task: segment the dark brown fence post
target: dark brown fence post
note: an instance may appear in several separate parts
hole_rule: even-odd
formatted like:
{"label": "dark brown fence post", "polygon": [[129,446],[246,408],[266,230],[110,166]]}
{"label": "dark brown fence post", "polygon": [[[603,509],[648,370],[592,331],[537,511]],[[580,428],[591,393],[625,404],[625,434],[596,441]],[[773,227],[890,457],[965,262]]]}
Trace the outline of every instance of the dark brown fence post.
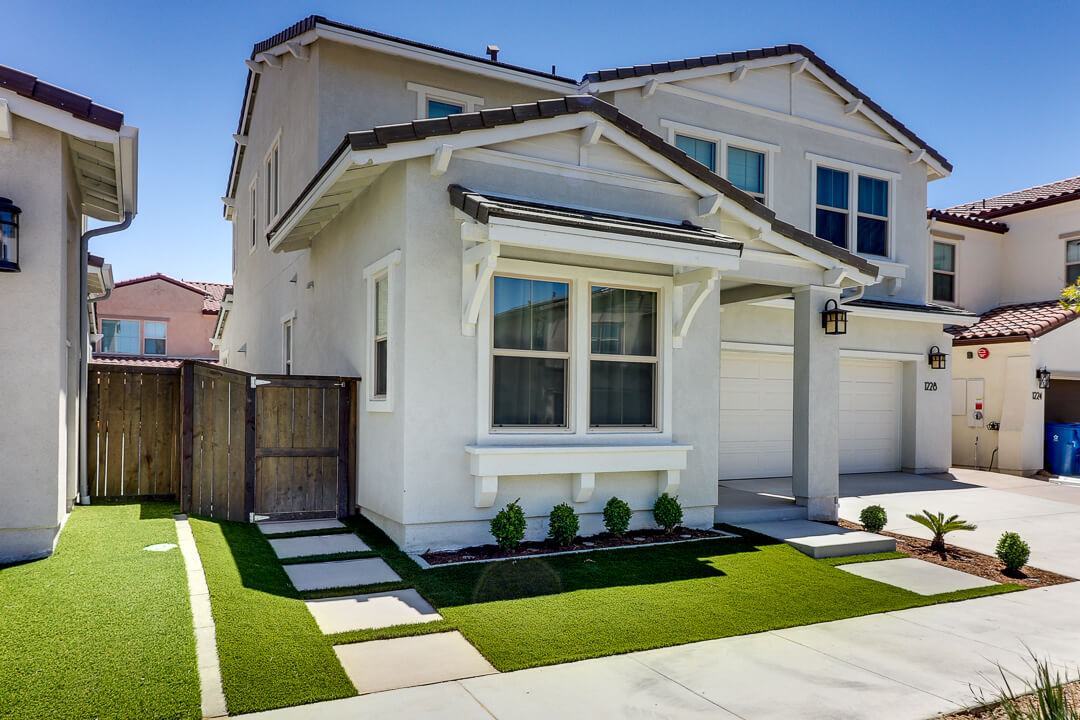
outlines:
{"label": "dark brown fence post", "polygon": [[245,518],[246,522],[252,522],[255,509],[256,477],[256,432],[257,390],[255,386],[255,376],[251,375],[246,378],[247,383],[245,408],[246,422],[245,434],[244,473],[244,506]]}
{"label": "dark brown fence post", "polygon": [[184,362],[181,367],[181,481],[180,492],[181,510],[185,513],[190,513],[192,509],[193,457],[193,416],[194,394],[194,365],[190,362]]}
{"label": "dark brown fence post", "polygon": [[338,445],[338,481],[337,485],[338,495],[338,518],[345,517],[349,514],[349,492],[350,482],[349,463],[351,419],[351,382],[342,378],[340,383],[339,396],[339,409],[338,428],[339,432]]}

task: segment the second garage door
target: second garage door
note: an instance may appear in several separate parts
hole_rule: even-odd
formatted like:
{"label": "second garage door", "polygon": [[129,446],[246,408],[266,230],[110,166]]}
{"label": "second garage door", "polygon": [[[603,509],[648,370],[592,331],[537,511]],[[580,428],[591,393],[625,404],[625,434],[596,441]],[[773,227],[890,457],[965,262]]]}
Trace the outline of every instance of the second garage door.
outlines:
{"label": "second garage door", "polygon": [[[791,473],[792,398],[792,356],[764,353],[723,352],[721,360],[719,460],[721,479],[787,476]],[[899,363],[842,358],[840,368],[840,473],[896,471],[900,469],[901,372]]]}

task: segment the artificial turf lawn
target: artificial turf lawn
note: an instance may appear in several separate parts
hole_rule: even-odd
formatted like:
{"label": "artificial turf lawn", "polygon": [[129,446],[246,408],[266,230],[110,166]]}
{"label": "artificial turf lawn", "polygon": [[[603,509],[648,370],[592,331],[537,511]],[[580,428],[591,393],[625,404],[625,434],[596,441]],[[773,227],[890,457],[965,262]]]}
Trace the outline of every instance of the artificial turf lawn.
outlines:
{"label": "artificial turf lawn", "polygon": [[201,717],[193,628],[184,563],[178,548],[162,552],[144,551],[146,545],[177,542],[173,515],[179,508],[166,502],[76,506],[62,533],[55,553],[47,559],[0,569],[0,718],[67,718],[152,719]]}
{"label": "artificial turf lawn", "polygon": [[330,639],[323,635],[289,580],[267,540],[256,525],[192,518],[190,522],[204,567],[215,621],[223,687],[230,715],[356,695],[356,691],[337,659]]}

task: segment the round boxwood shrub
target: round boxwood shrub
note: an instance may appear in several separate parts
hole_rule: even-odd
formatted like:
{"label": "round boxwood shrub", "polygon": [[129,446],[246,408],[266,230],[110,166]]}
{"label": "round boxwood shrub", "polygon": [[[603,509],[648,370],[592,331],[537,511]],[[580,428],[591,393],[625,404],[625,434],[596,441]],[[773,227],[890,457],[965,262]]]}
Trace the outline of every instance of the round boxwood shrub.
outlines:
{"label": "round boxwood shrub", "polygon": [[1030,555],[1030,547],[1016,532],[1004,532],[996,547],[996,555],[1003,563],[1007,572],[1016,573],[1027,563]]}
{"label": "round boxwood shrub", "polygon": [[632,511],[627,503],[616,497],[612,497],[606,504],[603,511],[603,521],[608,531],[618,536],[623,535],[627,530],[632,515]]}
{"label": "round boxwood shrub", "polygon": [[887,515],[885,509],[879,505],[871,505],[863,509],[860,514],[860,521],[864,529],[868,532],[877,533],[884,529],[887,522]]}
{"label": "round boxwood shrub", "polygon": [[550,514],[548,536],[561,546],[570,545],[578,534],[579,528],[579,521],[572,507],[567,504],[563,503],[554,507]]}
{"label": "round boxwood shrub", "polygon": [[682,521],[683,515],[682,509],[676,497],[671,497],[666,492],[659,496],[654,504],[653,510],[656,523],[663,528],[669,533]]}
{"label": "round boxwood shrub", "polygon": [[490,531],[500,548],[509,549],[516,548],[524,537],[526,526],[526,520],[518,499],[508,504],[496,514],[490,523]]}

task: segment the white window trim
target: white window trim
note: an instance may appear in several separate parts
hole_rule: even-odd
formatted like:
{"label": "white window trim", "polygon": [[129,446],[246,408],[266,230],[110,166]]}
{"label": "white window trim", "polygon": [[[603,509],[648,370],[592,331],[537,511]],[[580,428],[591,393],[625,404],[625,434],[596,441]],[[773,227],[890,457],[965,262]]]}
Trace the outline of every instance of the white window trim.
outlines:
{"label": "white window trim", "polygon": [[268,229],[282,214],[280,186],[281,173],[280,168],[280,144],[282,129],[279,128],[271,142],[269,148],[264,156],[262,167],[267,169],[273,155],[273,170],[267,170],[267,197],[266,208]]}
{"label": "white window trim", "polygon": [[482,108],[484,104],[484,98],[467,94],[412,82],[406,82],[406,90],[417,93],[417,119],[424,119],[428,118],[427,107],[428,100],[433,100],[461,106],[464,112],[473,112]]}
{"label": "white window trim", "polygon": [[[365,282],[366,323],[363,347],[365,362],[364,386],[368,387],[365,393],[365,405],[367,412],[394,412],[394,349],[395,345],[394,296],[396,289],[396,270],[401,261],[402,253],[399,248],[364,268],[362,275]],[[386,394],[380,397],[374,397],[375,383],[374,342],[376,322],[375,313],[375,290],[376,280],[387,277],[387,343]]]}
{"label": "white window trim", "polygon": [[[486,293],[480,310],[476,335],[478,344],[477,387],[478,396],[476,423],[478,444],[510,444],[524,442],[550,443],[555,435],[563,442],[610,443],[645,439],[649,442],[670,442],[672,434],[672,309],[673,285],[671,277],[511,259],[499,257],[494,275],[522,276],[570,283],[570,358],[567,389],[567,428],[491,428],[492,379],[492,292]],[[591,335],[590,288],[593,284],[650,290],[658,293],[656,404],[655,408],[656,426],[652,428],[589,427],[589,368]]]}
{"label": "white window trim", "polygon": [[[850,252],[875,258],[895,259],[896,187],[902,176],[897,172],[816,154],[808,151],[804,155],[811,165],[810,212],[809,225],[811,234],[816,235],[816,212],[819,206],[817,202],[817,171],[819,166],[848,173],[847,248]],[[858,187],[858,175],[866,176],[887,181],[888,185],[887,200],[890,214],[887,218],[886,255],[877,255],[857,252]],[[820,206],[824,209],[843,212],[838,209]]]}
{"label": "white window trim", "polygon": [[256,250],[258,246],[258,195],[257,190],[258,174],[256,174],[249,186],[248,201],[250,205],[247,220],[248,224],[249,244],[249,255],[253,254]]}
{"label": "white window trim", "polygon": [[1080,243],[1080,233],[1068,233],[1061,236],[1064,241],[1065,259],[1065,271],[1064,278],[1067,283],[1068,277],[1068,271],[1071,266],[1080,266],[1080,261],[1068,262],[1068,247],[1070,243],[1075,242]]}
{"label": "white window trim", "polygon": [[[929,265],[930,269],[930,281],[928,291],[929,302],[954,307],[960,307],[959,300],[958,274],[959,264],[959,242],[933,235],[931,236]],[[949,271],[939,271],[934,268],[934,245],[939,243],[953,246],[953,252],[953,283],[953,301],[934,299],[933,280],[934,274],[938,272],[947,273]]]}
{"label": "white window trim", "polygon": [[[295,338],[297,313],[294,309],[293,311],[282,316],[280,321],[280,325],[282,329],[281,346],[282,373],[291,375],[295,366]],[[286,351],[285,326],[291,327],[291,331],[289,337],[290,348],[288,354]],[[285,362],[288,357],[288,364]]]}
{"label": "white window trim", "polygon": [[684,135],[713,142],[717,149],[717,174],[726,179],[728,178],[728,166],[727,151],[729,146],[761,153],[765,155],[765,206],[769,207],[773,199],[774,156],[781,152],[781,146],[775,144],[722,132],[667,119],[661,119],[658,124],[667,131],[667,140],[671,145],[675,145],[675,135]]}

